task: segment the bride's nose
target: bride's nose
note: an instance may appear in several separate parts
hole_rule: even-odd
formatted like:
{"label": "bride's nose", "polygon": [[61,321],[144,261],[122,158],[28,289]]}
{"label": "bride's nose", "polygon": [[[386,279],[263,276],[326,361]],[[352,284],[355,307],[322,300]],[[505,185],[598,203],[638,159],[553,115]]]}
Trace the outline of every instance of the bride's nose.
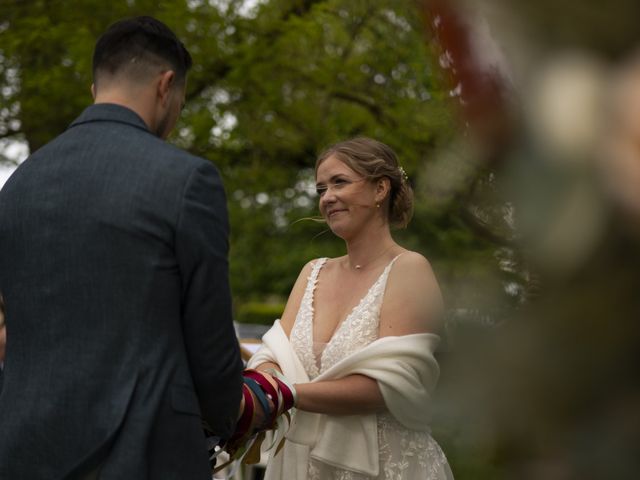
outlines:
{"label": "bride's nose", "polygon": [[321,205],[322,204],[330,204],[335,203],[336,199],[335,190],[334,188],[328,187],[320,198]]}
{"label": "bride's nose", "polygon": [[320,203],[319,205],[321,213],[322,213],[326,212],[327,208],[328,208],[336,202],[336,198],[334,194],[333,194],[331,190],[327,190],[320,198]]}

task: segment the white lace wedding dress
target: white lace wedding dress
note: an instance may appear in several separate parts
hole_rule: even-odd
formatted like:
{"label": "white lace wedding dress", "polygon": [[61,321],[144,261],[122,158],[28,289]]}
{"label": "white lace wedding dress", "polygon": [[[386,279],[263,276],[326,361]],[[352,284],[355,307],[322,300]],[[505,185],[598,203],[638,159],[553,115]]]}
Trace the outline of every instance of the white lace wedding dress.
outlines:
{"label": "white lace wedding dress", "polygon": [[[341,360],[366,346],[378,338],[380,311],[388,276],[395,259],[391,261],[360,302],[338,327],[328,344],[313,344],[313,305],[314,293],[320,271],[327,259],[323,258],[316,261],[313,266],[295,322],[290,335],[290,342],[311,380]],[[389,414],[380,414],[377,418],[380,472],[377,477],[372,477],[328,465],[312,458],[309,461],[307,479],[312,480],[370,480],[374,478],[382,480],[443,480],[454,479],[444,454],[437,443],[428,432],[410,430],[402,426]]]}

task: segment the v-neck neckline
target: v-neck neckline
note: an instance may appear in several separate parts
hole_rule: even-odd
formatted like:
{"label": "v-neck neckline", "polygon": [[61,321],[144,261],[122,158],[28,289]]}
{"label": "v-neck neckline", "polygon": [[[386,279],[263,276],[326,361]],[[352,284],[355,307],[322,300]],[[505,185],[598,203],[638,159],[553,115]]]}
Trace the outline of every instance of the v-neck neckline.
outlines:
{"label": "v-neck neckline", "polygon": [[[338,333],[360,307],[393,264],[397,258],[405,252],[402,252],[397,255],[387,264],[383,270],[356,305],[354,305],[347,315],[338,322],[327,342],[317,342],[325,345],[325,349],[323,351],[330,345]],[[324,258],[321,265],[319,265],[315,278],[315,284],[310,296],[311,316],[311,347],[313,347],[316,343],[314,328],[316,318],[315,303],[315,292],[319,279],[320,272],[328,259]],[[313,354],[317,364],[319,359],[315,357],[315,350]],[[319,366],[317,370],[321,370]]]}

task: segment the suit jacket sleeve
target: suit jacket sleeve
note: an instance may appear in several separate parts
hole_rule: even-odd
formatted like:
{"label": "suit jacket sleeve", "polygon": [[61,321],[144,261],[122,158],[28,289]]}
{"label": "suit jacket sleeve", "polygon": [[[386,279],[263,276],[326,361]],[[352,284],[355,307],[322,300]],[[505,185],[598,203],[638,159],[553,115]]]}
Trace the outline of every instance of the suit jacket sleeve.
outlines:
{"label": "suit jacket sleeve", "polygon": [[218,172],[212,164],[204,163],[193,171],[185,187],[176,235],[176,250],[182,282],[182,315],[183,329],[190,369],[203,416],[215,434],[227,439],[233,432],[240,404],[242,379],[241,372],[243,367],[232,321],[231,300],[228,276],[228,236],[229,230],[225,194]]}

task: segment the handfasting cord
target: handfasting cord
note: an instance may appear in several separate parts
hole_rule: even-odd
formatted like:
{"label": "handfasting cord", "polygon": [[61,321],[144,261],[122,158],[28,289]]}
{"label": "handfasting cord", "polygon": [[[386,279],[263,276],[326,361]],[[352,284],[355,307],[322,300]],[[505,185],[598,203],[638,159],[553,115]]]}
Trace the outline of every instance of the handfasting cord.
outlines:
{"label": "handfasting cord", "polygon": [[266,372],[261,372],[253,369],[249,369],[244,371],[245,381],[249,379],[254,381],[259,384],[262,389],[266,394],[267,398],[273,402],[275,406],[267,424],[272,426],[278,416],[294,407],[297,400],[294,387],[290,384],[286,378],[277,372],[265,375]]}
{"label": "handfasting cord", "polygon": [[257,429],[263,429],[266,427],[273,412],[269,406],[269,400],[267,397],[268,395],[260,383],[252,378],[245,375],[244,382],[244,386],[248,387],[254,395],[260,404],[264,413],[264,422],[260,425],[253,425]]}
{"label": "handfasting cord", "polygon": [[[281,430],[288,428],[289,420],[288,411],[296,405],[297,399],[295,388],[280,372],[269,373],[247,368],[243,373],[244,381],[242,389],[243,399],[241,410],[234,433],[224,446],[224,450],[229,454],[230,458],[229,462],[215,468],[214,472],[225,467],[235,460],[243,461],[247,463],[254,463],[259,460],[260,446],[264,438],[264,432],[268,430]],[[278,451],[281,446],[284,433],[280,431],[280,435],[275,435],[275,440],[269,448],[277,445]],[[210,458],[213,468],[217,455],[221,449],[210,448]],[[263,413],[263,421],[257,425],[256,404],[261,406]]]}

